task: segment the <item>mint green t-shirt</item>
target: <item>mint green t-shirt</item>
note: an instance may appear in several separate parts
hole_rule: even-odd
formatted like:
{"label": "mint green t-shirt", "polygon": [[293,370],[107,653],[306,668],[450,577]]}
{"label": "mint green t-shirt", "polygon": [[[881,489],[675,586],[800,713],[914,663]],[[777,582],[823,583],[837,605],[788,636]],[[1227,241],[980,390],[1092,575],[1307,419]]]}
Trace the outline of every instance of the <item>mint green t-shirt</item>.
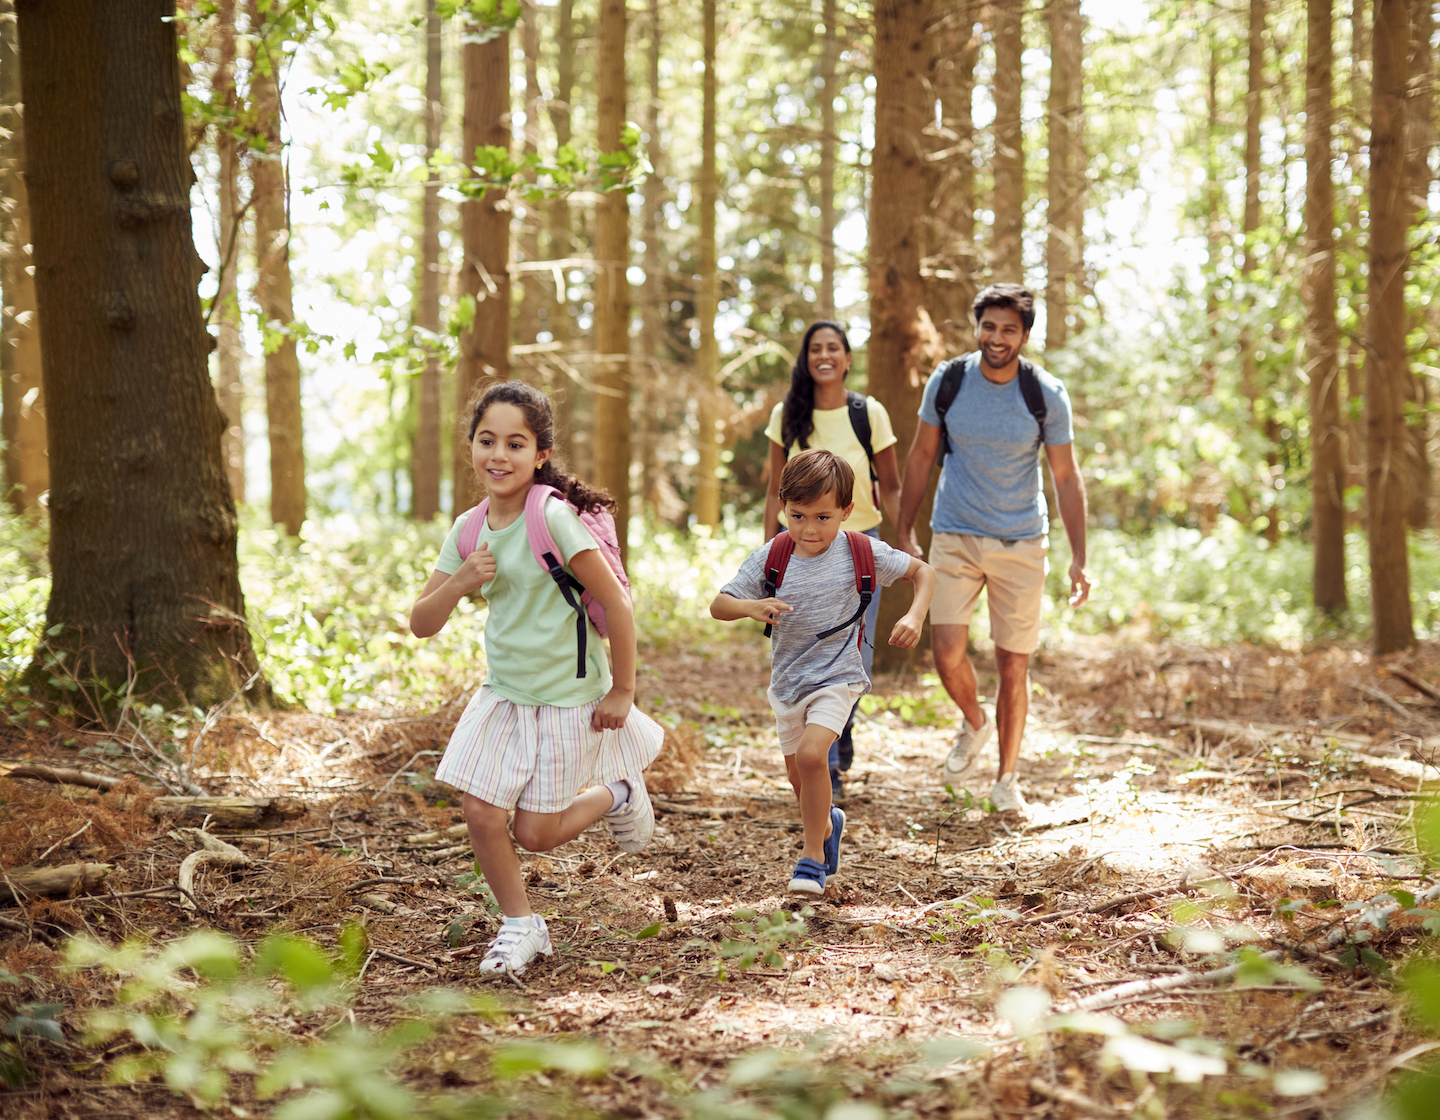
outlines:
{"label": "mint green t-shirt", "polygon": [[[489,608],[484,632],[488,668],[486,684],[506,698],[520,704],[574,707],[600,699],[609,691],[612,679],[604,642],[587,618],[586,676],[576,677],[577,659],[576,612],[566,602],[550,574],[538,563],[529,547],[523,514],[499,532],[483,525],[477,545],[488,544],[497,564],[496,576],[480,588]],[[566,503],[552,497],[544,505],[546,520],[567,571],[574,554],[599,547],[578,516]],[[450,576],[462,565],[457,543],[461,528],[471,511],[458,517],[444,543],[435,569]]]}

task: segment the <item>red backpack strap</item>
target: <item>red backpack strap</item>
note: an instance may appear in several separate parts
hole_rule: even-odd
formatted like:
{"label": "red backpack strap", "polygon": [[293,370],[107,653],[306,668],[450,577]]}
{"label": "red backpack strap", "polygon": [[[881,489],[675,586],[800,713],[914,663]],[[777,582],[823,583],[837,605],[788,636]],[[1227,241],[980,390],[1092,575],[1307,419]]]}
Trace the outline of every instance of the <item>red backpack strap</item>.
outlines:
{"label": "red backpack strap", "polygon": [[488,497],[471,510],[461,528],[457,541],[457,547],[462,561],[468,557],[478,546],[479,534],[485,523],[488,512]]}
{"label": "red backpack strap", "polygon": [[864,615],[874,597],[876,585],[876,570],[871,538],[863,533],[846,530],[845,535],[850,548],[860,602],[858,609],[847,621],[818,634],[817,639],[827,638],[853,625],[857,620],[861,622],[857,643],[863,643],[864,625],[863,621]]}
{"label": "red backpack strap", "polygon": [[[788,532],[777,533],[771,541],[764,570],[763,583],[764,596],[768,598],[776,596],[794,549],[794,541]],[[764,630],[764,636],[768,637],[772,636],[773,626],[767,623]]]}

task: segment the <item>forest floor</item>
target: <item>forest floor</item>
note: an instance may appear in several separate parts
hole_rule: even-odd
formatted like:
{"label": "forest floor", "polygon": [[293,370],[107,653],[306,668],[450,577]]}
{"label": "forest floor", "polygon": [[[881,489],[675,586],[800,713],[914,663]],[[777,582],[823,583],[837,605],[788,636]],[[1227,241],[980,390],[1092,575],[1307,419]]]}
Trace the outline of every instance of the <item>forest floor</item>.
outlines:
{"label": "forest floor", "polygon": [[[1381,666],[1359,649],[1174,648],[1096,640],[1044,652],[1033,667],[1034,695],[1021,763],[1029,820],[1002,819],[939,785],[954,710],[930,678],[879,678],[875,694],[887,704],[858,723],[841,874],[807,909],[783,891],[799,845],[798,822],[765,702],[766,667],[755,650],[729,645],[707,654],[644,654],[640,705],[675,726],[650,778],[660,809],[654,843],[641,855],[619,855],[602,827],[551,853],[522,857],[536,907],[547,916],[557,950],[517,978],[483,982],[474,969],[494,928],[483,891],[463,889],[470,863],[452,793],[427,779],[464,700],[432,714],[226,715],[206,729],[193,774],[206,793],[299,799],[279,827],[208,827],[244,854],[236,865],[201,867],[188,897],[175,888],[181,864],[201,841],[123,786],[109,793],[15,776],[0,780],[0,865],[96,861],[111,868],[102,886],[0,908],[0,1015],[48,1002],[67,1044],[24,1035],[9,1047],[34,1080],[0,1095],[5,1117],[185,1116],[197,1107],[159,1079],[113,1085],[105,1071],[142,1053],[131,1035],[86,1039],[84,1018],[125,998],[109,971],[59,969],[64,938],[78,932],[111,944],[134,934],[162,944],[201,927],[250,943],[277,927],[334,947],[348,922],[364,925],[363,968],[334,1001],[270,1014],[259,1061],[283,1044],[317,1045],[337,1023],[383,1028],[408,1017],[411,998],[437,987],[490,995],[399,1056],[375,1057],[424,1100],[537,1115],[870,1117],[1341,1116],[1433,1045],[1412,1025],[1389,974],[1422,944],[1424,913],[1367,920],[1392,888],[1420,895],[1432,881],[1414,849],[1410,799],[1440,748],[1440,648]],[[95,771],[100,736],[50,728],[0,737],[3,758]],[[231,1080],[222,1114],[268,1115],[274,1105],[243,1072]],[[202,986],[191,977],[156,996],[194,1025]],[[170,1049],[205,1067],[223,1065],[220,1042],[186,1049],[170,1038]],[[599,1048],[515,1048],[512,1043],[583,1041]],[[374,1095],[354,1115],[386,1114]],[[195,1084],[162,1059],[173,1085]],[[1100,1012],[1060,1022],[1047,1014]]]}

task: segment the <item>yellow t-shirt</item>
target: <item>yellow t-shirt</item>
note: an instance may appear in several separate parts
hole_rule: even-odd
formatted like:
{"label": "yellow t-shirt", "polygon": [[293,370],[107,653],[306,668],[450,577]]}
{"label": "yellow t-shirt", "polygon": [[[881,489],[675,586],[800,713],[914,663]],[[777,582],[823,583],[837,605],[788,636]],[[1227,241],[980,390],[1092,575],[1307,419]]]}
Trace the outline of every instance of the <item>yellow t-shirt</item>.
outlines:
{"label": "yellow t-shirt", "polygon": [[[855,472],[854,509],[844,528],[865,531],[879,525],[883,517],[873,501],[866,453],[851,425],[846,406],[834,409],[815,409],[812,414],[814,429],[806,442],[809,447],[823,448],[846,460]],[[889,417],[883,405],[872,397],[866,397],[871,428],[872,450],[877,454],[897,443]],[[767,438],[783,448],[782,417],[784,401],[775,405],[766,429]],[[787,458],[803,448],[793,443],[788,451]]]}

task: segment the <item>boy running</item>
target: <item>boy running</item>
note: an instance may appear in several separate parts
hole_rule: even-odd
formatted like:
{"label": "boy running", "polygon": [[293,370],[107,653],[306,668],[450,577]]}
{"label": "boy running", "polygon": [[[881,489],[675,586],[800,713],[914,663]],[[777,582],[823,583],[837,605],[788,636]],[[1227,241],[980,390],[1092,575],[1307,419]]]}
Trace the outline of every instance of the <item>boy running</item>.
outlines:
{"label": "boy running", "polygon": [[780,491],[793,553],[775,580],[771,544],[755,550],[712,602],[711,615],[722,622],[750,618],[774,627],[772,676],[769,696],[789,779],[800,805],[804,833],[803,852],[788,886],[791,893],[819,895],[838,870],[845,814],[832,804],[828,758],[830,746],[844,727],[855,702],[870,688],[857,638],[865,603],[857,583],[858,567],[852,549],[870,547],[876,582],[883,586],[903,578],[916,584],[912,605],[891,631],[890,645],[915,648],[935,585],[935,571],[926,563],[863,535],[853,534],[837,546],[841,528],[853,509],[854,471],[846,461],[818,447],[793,456],[783,468]]}

